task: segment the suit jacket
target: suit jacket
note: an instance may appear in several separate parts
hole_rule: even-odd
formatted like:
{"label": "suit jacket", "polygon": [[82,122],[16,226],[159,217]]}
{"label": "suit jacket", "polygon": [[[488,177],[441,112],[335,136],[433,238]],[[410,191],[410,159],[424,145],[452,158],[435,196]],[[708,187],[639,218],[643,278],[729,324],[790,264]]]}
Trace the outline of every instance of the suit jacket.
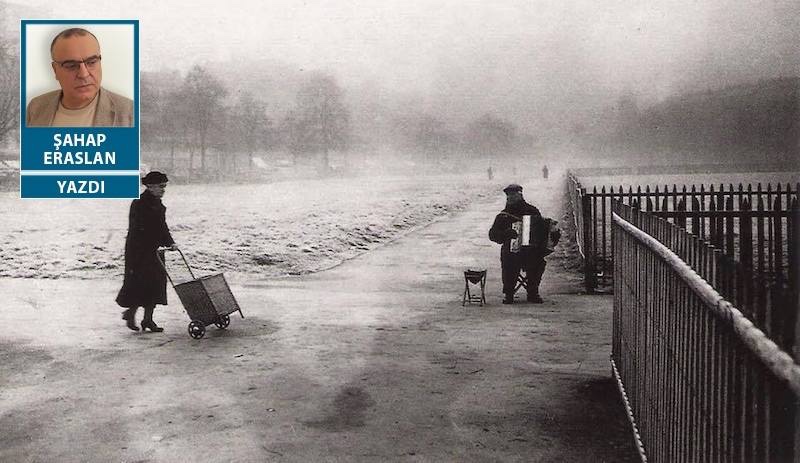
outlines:
{"label": "suit jacket", "polygon": [[[98,101],[93,126],[98,127],[130,127],[134,125],[133,116],[133,101],[125,97],[101,88],[98,95]],[[33,98],[27,107],[26,116],[26,127],[49,127],[53,122],[61,96],[61,90],[56,90]]]}

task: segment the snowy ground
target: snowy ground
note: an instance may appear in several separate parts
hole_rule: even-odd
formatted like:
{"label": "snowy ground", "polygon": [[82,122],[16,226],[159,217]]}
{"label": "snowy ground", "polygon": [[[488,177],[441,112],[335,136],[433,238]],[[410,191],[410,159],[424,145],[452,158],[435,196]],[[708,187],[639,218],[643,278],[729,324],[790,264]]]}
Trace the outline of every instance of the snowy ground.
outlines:
{"label": "snowy ground", "polygon": [[[401,235],[446,213],[463,208],[470,202],[491,195],[501,195],[503,180],[488,181],[486,176],[439,175],[435,176],[298,180],[258,185],[170,185],[164,199],[171,233],[199,274],[221,271],[234,280],[308,273],[330,267]],[[0,209],[4,218],[0,223],[0,277],[33,278],[121,278],[129,200],[20,200],[17,192],[0,192]],[[174,253],[167,258],[173,273],[180,280],[187,277]]]}
{"label": "snowy ground", "polygon": [[[113,299],[120,285],[119,261],[126,225],[127,202],[25,202],[6,196],[3,218],[15,264],[3,271],[58,276],[50,279],[0,277],[4,308],[0,313],[0,359],[0,461],[108,462],[263,461],[506,461],[637,462],[630,432],[608,367],[611,333],[611,298],[580,294],[581,275],[565,268],[561,251],[551,255],[542,288],[546,304],[502,304],[498,246],[487,239],[487,228],[505,201],[500,190],[511,178],[488,181],[482,178],[428,177],[417,179],[333,180],[244,187],[172,187],[166,200],[174,234],[195,261],[227,268],[244,280],[230,286],[246,318],[234,314],[227,330],[210,326],[204,339],[191,339],[186,331],[189,320],[173,290],[168,290],[170,305],[157,307],[156,318],[164,333],[133,332],[125,328]],[[558,217],[564,194],[564,179],[523,180],[526,196],[550,216]],[[487,269],[486,305],[462,305],[464,268],[475,264]],[[265,275],[307,271],[337,262],[354,253],[362,254],[327,271],[277,278]],[[247,248],[283,260],[270,265],[254,261]]]}

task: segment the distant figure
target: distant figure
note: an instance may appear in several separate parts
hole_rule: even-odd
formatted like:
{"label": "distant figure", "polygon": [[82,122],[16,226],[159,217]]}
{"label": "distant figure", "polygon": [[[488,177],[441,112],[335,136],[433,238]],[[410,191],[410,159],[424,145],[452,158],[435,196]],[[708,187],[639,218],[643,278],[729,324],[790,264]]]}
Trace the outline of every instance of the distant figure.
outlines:
{"label": "distant figure", "polygon": [[162,332],[164,328],[158,327],[152,318],[155,304],[167,304],[166,285],[167,279],[163,264],[163,255],[158,255],[158,246],[170,247],[173,251],[178,249],[171,235],[165,220],[166,209],[161,200],[164,194],[168,180],[166,175],[157,171],[151,171],[140,180],[146,188],[139,198],[132,201],[129,214],[129,226],[125,246],[125,271],[123,285],[116,299],[117,304],[127,309],[121,314],[128,328],[135,331],[139,330],[135,322],[136,312],[139,306],[144,307],[144,317],[141,323],[142,331]]}
{"label": "distant figure", "polygon": [[542,169],[542,174],[544,179],[548,179],[549,171],[547,166],[545,164]]}
{"label": "distant figure", "polygon": [[[528,281],[527,290],[527,301],[538,304],[543,302],[538,290],[546,264],[544,257],[548,252],[546,248],[548,228],[547,223],[537,208],[524,200],[522,193],[522,186],[515,184],[509,184],[503,191],[507,196],[506,207],[497,215],[489,232],[489,237],[491,241],[501,244],[501,260],[503,291],[504,295],[503,304],[513,304],[515,291],[518,278],[521,268],[526,271]],[[512,250],[511,241],[518,236],[518,232],[513,228],[514,222],[521,222],[523,215],[531,215],[531,246],[524,246]]]}
{"label": "distant figure", "polygon": [[489,166],[487,170],[488,179],[491,180],[493,179],[493,171],[491,166]]}

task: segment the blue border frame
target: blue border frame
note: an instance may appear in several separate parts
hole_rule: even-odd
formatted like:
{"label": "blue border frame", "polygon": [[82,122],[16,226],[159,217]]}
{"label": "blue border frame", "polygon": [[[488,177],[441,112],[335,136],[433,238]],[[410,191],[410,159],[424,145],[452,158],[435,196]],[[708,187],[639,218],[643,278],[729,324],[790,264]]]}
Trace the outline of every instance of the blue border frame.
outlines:
{"label": "blue border frame", "polygon": [[[23,174],[30,178],[37,174],[29,169],[27,175],[23,166],[30,163],[23,162],[25,140],[26,136],[50,135],[57,128],[37,127],[26,127],[27,111],[26,102],[27,88],[26,75],[27,69],[27,26],[36,24],[55,25],[90,25],[95,24],[128,25],[133,26],[134,84],[134,126],[127,128],[60,128],[61,130],[68,129],[72,132],[99,130],[115,133],[125,137],[134,136],[130,139],[131,144],[135,144],[136,154],[136,166],[127,166],[129,168],[104,171],[85,166],[78,166],[72,169],[47,169],[51,175],[57,173],[67,176],[85,174],[87,170],[92,170],[93,174],[100,175],[111,173],[112,177],[119,178],[122,173],[138,176],[141,159],[140,104],[139,19],[116,19],[110,20],[88,19],[22,19],[20,25],[21,44],[20,57],[20,153],[20,198],[41,196],[23,196]],[[130,191],[127,196],[112,196],[118,198],[139,198],[138,182],[135,191]],[[129,133],[132,129],[136,134]]]}

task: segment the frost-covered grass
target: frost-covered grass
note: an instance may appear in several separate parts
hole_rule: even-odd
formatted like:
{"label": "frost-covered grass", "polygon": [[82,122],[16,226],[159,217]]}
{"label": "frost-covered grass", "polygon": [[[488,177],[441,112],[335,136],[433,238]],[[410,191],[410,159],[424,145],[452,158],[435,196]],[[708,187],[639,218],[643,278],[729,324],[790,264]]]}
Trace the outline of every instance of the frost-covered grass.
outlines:
{"label": "frost-covered grass", "polygon": [[[337,264],[482,197],[497,194],[498,184],[480,176],[439,175],[435,176],[299,180],[257,185],[169,185],[164,201],[167,209],[167,220],[175,239],[199,275],[220,271],[242,278],[259,278],[317,271]],[[0,193],[0,261],[0,277],[41,278],[121,278],[129,200],[20,200],[17,192]],[[170,253],[168,261],[178,279],[183,279],[177,255]]]}

